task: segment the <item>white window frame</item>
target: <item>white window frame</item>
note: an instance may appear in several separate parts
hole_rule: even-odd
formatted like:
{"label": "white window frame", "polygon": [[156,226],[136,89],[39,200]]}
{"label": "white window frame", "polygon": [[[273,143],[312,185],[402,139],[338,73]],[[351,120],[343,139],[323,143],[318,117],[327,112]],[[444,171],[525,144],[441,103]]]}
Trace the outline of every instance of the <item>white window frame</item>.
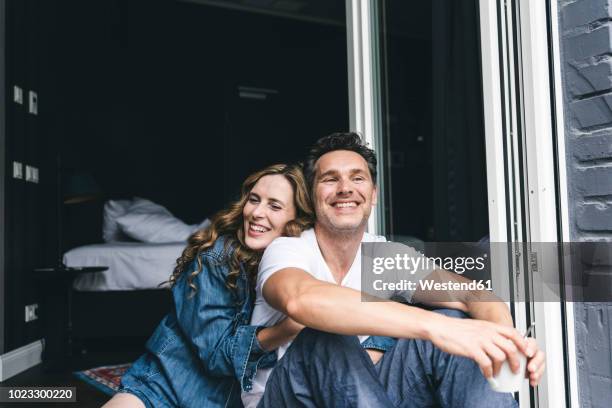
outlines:
{"label": "white window frame", "polygon": [[[525,138],[525,149],[527,165],[527,187],[529,191],[529,242],[559,242],[557,226],[557,205],[555,171],[555,152],[558,146],[554,146],[554,132],[559,130],[553,122],[551,100],[552,91],[551,86],[549,52],[547,4],[543,1],[519,0],[519,21],[521,33],[521,41]],[[561,302],[534,302],[533,306],[538,334],[537,338],[539,345],[547,352],[547,372],[538,388],[537,397],[540,406],[566,407],[564,351],[563,347],[564,327]],[[540,273],[532,275],[537,291],[539,286],[536,280],[546,271],[555,271],[558,279],[559,269],[558,259],[547,264],[547,257],[538,265]],[[546,287],[541,286],[535,297],[545,296]]]}
{"label": "white window frame", "polygon": [[[377,152],[383,151],[383,130],[382,112],[380,100],[381,90],[381,84],[378,30],[378,2],[367,0],[346,0],[347,44],[349,96],[349,120],[350,130],[361,134],[365,141]],[[368,221],[368,231],[376,234],[385,235],[385,200],[383,192],[385,187],[385,168],[383,156],[379,152],[377,170],[378,201]]]}
{"label": "white window frame", "polygon": [[[560,46],[558,2],[553,0],[550,4],[551,28],[551,39],[553,61],[551,61],[554,87],[555,91],[554,100],[554,108],[556,119],[555,127],[557,138],[556,142],[557,154],[558,189],[559,193],[558,202],[561,227],[561,242],[566,243],[571,243],[569,214],[567,166],[565,142],[565,128],[561,64]],[[576,408],[580,407],[578,387],[578,367],[577,363],[574,306],[573,302],[565,302],[565,315],[566,347],[569,370],[566,374],[569,385],[569,402],[571,407]]]}
{"label": "white window frame", "polygon": [[[514,96],[510,109],[514,109],[515,102],[520,96],[521,107],[523,154],[527,234],[522,238],[529,242],[552,242],[569,241],[562,106],[559,66],[554,63],[559,61],[558,34],[556,1],[551,1],[549,11],[547,2],[524,0],[512,0],[500,1],[480,0],[482,38],[485,109],[490,102],[502,101],[500,90],[495,84],[506,80],[512,82],[511,93],[521,93]],[[567,374],[570,385],[570,400],[573,406],[577,406],[576,370],[565,373],[563,342],[564,321],[560,302],[532,302],[516,314],[517,327],[523,328],[525,324],[526,309],[530,307],[537,326],[537,339],[540,346],[547,354],[547,370],[538,390],[531,395],[526,384],[520,392],[520,406],[530,406],[532,397],[540,407],[566,407],[565,380]],[[510,66],[514,68],[519,64],[519,78],[513,78],[514,74],[495,66],[500,59],[499,48],[494,45],[496,41],[518,48],[519,61],[512,61]],[[575,367],[575,346],[573,328],[573,307],[566,304],[566,318],[570,367]],[[544,287],[537,279],[540,275],[529,271],[532,286],[519,288],[519,295],[525,296],[528,290],[535,299],[542,299]],[[496,27],[499,13],[509,13],[513,6],[518,6],[517,27],[512,27],[511,18],[498,20],[507,23],[506,27]],[[539,269],[559,272],[559,265],[549,258],[539,258]],[[557,91],[551,107],[550,70],[553,62],[553,85]],[[561,208],[562,237],[558,237],[557,226],[557,205]],[[549,44],[547,19],[547,10],[551,14],[552,44]],[[518,30],[518,44],[512,44],[506,36],[513,36],[513,29]],[[560,198],[555,195],[555,170],[558,170]],[[512,58],[513,49],[502,51],[502,62]],[[510,123],[509,133],[511,138],[516,138],[518,131],[514,123]],[[497,124],[494,114],[485,112],[486,121]],[[554,155],[556,151],[559,156],[559,169],[554,168]],[[553,47],[553,61],[548,60],[549,46]],[[553,123],[552,109],[555,109],[557,122]],[[554,131],[558,137],[554,146]],[[511,234],[513,240],[518,238]]]}
{"label": "white window frame", "polygon": [[[512,79],[512,73],[506,72],[505,59],[500,65],[500,57],[506,54],[498,48],[506,46],[504,39],[500,39],[497,16],[497,6],[495,2],[483,0],[480,5],[480,31],[482,63],[484,123],[488,202],[490,241],[498,243],[520,241],[520,237],[515,236],[521,231],[507,226],[521,223],[520,214],[514,207],[515,200],[507,197],[506,186],[506,175],[508,175],[508,194],[514,195],[517,181],[511,177],[515,173],[511,159],[512,152],[505,153],[505,129],[514,128],[516,124],[508,107],[513,103],[509,99],[512,95],[504,92],[506,100],[502,100],[502,87],[501,74]],[[493,270],[492,280],[497,292],[504,298],[509,300],[511,292],[510,281],[515,266],[507,254],[493,252],[492,257]]]}
{"label": "white window frame", "polygon": [[[514,55],[511,51],[512,25],[507,22],[512,20],[506,9],[502,9],[497,1],[481,0],[479,6],[482,74],[483,78],[483,96],[489,212],[489,219],[491,242],[502,242],[519,243],[512,246],[508,255],[492,253],[493,275],[494,286],[504,299],[524,298],[524,290],[521,277],[526,273],[523,260],[524,254],[520,243],[524,241],[522,208],[520,191],[521,189],[519,153],[519,137],[516,105],[517,95],[512,91],[516,86],[515,70],[509,69],[515,65]],[[525,330],[528,325],[527,318],[527,305],[523,302],[507,302],[512,307],[515,326],[520,330]],[[521,408],[530,406],[529,386],[523,386],[519,393],[519,400]]]}

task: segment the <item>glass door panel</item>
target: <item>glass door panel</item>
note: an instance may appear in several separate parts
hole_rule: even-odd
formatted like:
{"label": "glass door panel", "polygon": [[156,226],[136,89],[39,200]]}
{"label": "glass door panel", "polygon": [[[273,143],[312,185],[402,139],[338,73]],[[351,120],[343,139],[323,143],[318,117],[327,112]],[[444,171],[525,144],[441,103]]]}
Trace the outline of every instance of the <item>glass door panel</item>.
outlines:
{"label": "glass door panel", "polygon": [[384,150],[386,180],[385,199],[385,232],[397,241],[416,240],[441,242],[489,240],[489,227],[487,197],[486,155],[480,67],[478,5],[475,0],[456,2],[437,0],[430,2],[408,2],[400,0],[380,1],[380,45],[383,57],[381,70]]}

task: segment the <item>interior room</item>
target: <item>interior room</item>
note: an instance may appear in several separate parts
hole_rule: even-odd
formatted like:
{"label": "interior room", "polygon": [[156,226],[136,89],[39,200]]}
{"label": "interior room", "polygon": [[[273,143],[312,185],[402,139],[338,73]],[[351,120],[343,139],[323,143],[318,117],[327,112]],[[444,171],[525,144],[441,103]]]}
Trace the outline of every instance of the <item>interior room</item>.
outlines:
{"label": "interior room", "polygon": [[[59,53],[65,56],[57,70],[63,93],[61,161],[62,177],[90,177],[98,185],[98,199],[64,206],[63,252],[67,266],[98,266],[104,256],[111,258],[102,262],[110,270],[75,278],[76,302],[90,298],[81,292],[120,291],[110,302],[120,310],[130,310],[135,295],[125,290],[146,290],[145,297],[168,278],[189,234],[155,239],[145,231],[108,238],[103,221],[116,216],[103,209],[104,202],[131,204],[136,196],[162,206],[193,230],[238,196],[241,183],[247,175],[269,164],[299,161],[307,146],[320,135],[348,127],[346,48],[342,6],[333,13],[334,20],[320,22],[272,15],[253,8],[244,10],[191,2],[161,1],[99,1],[96,7],[79,3],[67,7],[61,15]],[[141,336],[151,330],[166,310],[161,309],[143,319],[149,323],[138,333],[131,323],[139,317],[128,312],[123,327],[105,313],[92,320],[106,322],[124,337],[136,337],[132,343],[142,344]],[[101,243],[100,230],[105,241],[143,241],[160,245],[139,247],[134,244],[86,247],[82,245]],[[74,314],[75,331],[86,326],[92,316]],[[134,259],[134,265],[116,265],[117,251]],[[139,261],[143,257],[160,261],[147,267]],[[99,330],[87,331],[81,335],[100,338]],[[151,305],[167,305],[167,301],[152,299]],[[145,224],[133,219],[135,229],[142,229]],[[125,280],[127,270],[133,270],[132,278]],[[82,104],[69,103],[84,98],[88,101]],[[123,275],[122,279],[111,277],[115,273]]]}
{"label": "interior room", "polygon": [[[168,279],[188,235],[238,196],[241,183],[248,174],[269,164],[300,161],[308,146],[321,135],[348,128],[347,52],[343,2],[314,2],[267,6],[237,2],[113,0],[8,2],[7,73],[17,84],[37,90],[38,115],[29,115],[18,106],[9,112],[7,152],[9,159],[37,167],[39,182],[8,184],[6,207],[11,216],[7,226],[7,261],[4,350],[12,350],[40,339],[42,333],[55,332],[54,339],[46,339],[44,359],[49,367],[67,368],[65,355],[73,355],[77,365],[86,366],[88,357],[98,351],[140,354],[149,335],[171,305],[169,291],[158,286]],[[176,235],[155,238],[121,233],[109,218],[136,200],[173,218]],[[109,267],[106,271],[81,273],[52,282],[31,270],[50,270],[62,262],[71,267]],[[37,304],[39,319],[23,322],[24,305]],[[38,250],[31,254],[32,236],[37,235]],[[66,288],[72,284],[76,290],[67,295]],[[116,356],[102,363],[116,363]]]}

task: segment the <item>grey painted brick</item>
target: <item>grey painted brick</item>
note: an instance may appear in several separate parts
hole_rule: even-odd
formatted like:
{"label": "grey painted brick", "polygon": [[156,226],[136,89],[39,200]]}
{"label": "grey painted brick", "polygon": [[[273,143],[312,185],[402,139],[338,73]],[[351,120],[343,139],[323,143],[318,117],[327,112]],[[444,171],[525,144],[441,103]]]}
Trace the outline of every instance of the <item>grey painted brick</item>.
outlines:
{"label": "grey painted brick", "polygon": [[[589,333],[589,340],[587,346],[588,354],[587,358],[591,373],[596,375],[608,377],[612,376],[612,368],[609,357],[612,356],[608,326],[610,323],[610,308],[603,304],[588,306],[587,311],[587,329]],[[608,359],[601,358],[608,355]]]}
{"label": "grey painted brick", "polygon": [[579,124],[580,128],[584,128],[612,124],[612,95],[605,95],[577,101],[570,104],[570,109]]}
{"label": "grey painted brick", "polygon": [[593,196],[612,195],[612,167],[593,167],[584,170],[580,170],[576,175],[576,184],[577,190],[585,196]]}
{"label": "grey painted brick", "polygon": [[605,159],[612,158],[612,131],[611,133],[607,133],[590,136],[579,137],[572,142],[572,148],[574,156],[580,161],[590,160]]}
{"label": "grey painted brick", "polygon": [[566,79],[568,80],[565,82],[569,84],[571,93],[574,97],[583,95],[592,92],[593,86],[585,77],[575,66],[567,70]]}
{"label": "grey painted brick", "polygon": [[606,24],[596,29],[567,39],[565,40],[565,50],[571,60],[582,60],[589,57],[612,53],[612,31],[610,24]]}
{"label": "grey painted brick", "polygon": [[[612,158],[612,101],[605,91],[612,88],[612,53],[611,22],[606,22],[596,29],[588,24],[611,18],[612,0],[558,0],[560,21],[563,33],[560,38],[562,51],[560,65],[563,72],[563,83],[567,156],[568,198],[572,241],[580,241],[587,238],[586,231],[597,231],[597,238],[612,238],[610,227],[612,222],[612,204],[599,206],[583,203],[588,196],[612,195],[612,169],[599,164],[587,167],[579,161],[596,160],[607,160]],[[580,407],[611,407],[612,371],[611,351],[612,327],[612,304],[606,310],[607,321],[587,302],[574,302],[577,364],[569,370],[578,370]],[[611,288],[612,276],[604,265],[595,265],[583,271],[582,279],[588,278],[596,287]],[[577,101],[574,99],[596,92],[604,95]],[[592,126],[605,128],[596,130]]]}
{"label": "grey painted brick", "polygon": [[573,96],[579,96],[605,90],[612,88],[612,59],[606,59],[598,63],[590,65],[574,66],[568,70],[568,80]]}
{"label": "grey painted brick", "polygon": [[[580,282],[580,291],[575,293],[577,297],[573,301],[608,302],[612,301],[612,267],[607,266],[605,267],[597,267],[597,269],[589,269],[583,270]],[[610,371],[609,375],[612,375],[612,367],[604,368],[598,366],[597,362],[601,363],[600,359],[604,352],[609,353],[609,343],[602,343],[607,337],[602,337],[601,333],[595,332],[593,327],[587,326],[589,337],[589,341],[586,354],[588,356],[593,355],[595,359],[595,363],[588,361],[588,365],[590,368],[590,372],[596,371],[602,375]],[[597,330],[605,332],[607,336],[607,326]]]}
{"label": "grey painted brick", "polygon": [[581,405],[583,406],[587,406],[591,408],[609,408],[611,404],[610,397],[612,393],[612,380],[608,378],[603,378],[595,376],[591,376],[589,382],[590,382],[591,396],[591,401],[590,405]]}
{"label": "grey painted brick", "polygon": [[580,257],[581,269],[585,274],[597,275],[598,274],[607,274],[612,277],[612,251],[612,241],[599,239],[595,240],[591,239],[587,239],[582,242],[579,248],[577,247],[571,248],[574,250],[579,250]]}
{"label": "grey painted brick", "polygon": [[571,28],[588,24],[594,21],[612,17],[612,0],[579,0],[569,4],[563,8],[562,13],[563,24],[564,28]]}
{"label": "grey painted brick", "polygon": [[576,216],[578,225],[582,230],[595,231],[612,231],[612,206],[602,206],[594,204],[588,204],[577,210],[577,214]]}

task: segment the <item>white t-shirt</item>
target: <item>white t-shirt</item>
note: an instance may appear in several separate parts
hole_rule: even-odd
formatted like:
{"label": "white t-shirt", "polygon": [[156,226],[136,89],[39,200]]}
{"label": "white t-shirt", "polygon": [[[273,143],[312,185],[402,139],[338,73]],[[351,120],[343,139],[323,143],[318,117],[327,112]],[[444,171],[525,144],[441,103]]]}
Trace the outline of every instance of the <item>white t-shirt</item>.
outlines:
{"label": "white t-shirt", "polygon": [[[262,293],[263,284],[275,273],[286,268],[299,268],[309,273],[317,279],[332,283],[336,283],[322,255],[313,228],[303,232],[299,238],[280,237],[273,241],[266,249],[260,264],[256,287],[256,297],[254,309],[251,320],[251,325],[271,326],[277,323],[286,316],[269,305],[265,300]],[[266,382],[273,369],[259,369],[253,381],[253,389],[249,392],[242,392],[242,401],[246,408],[255,407],[264,393]],[[361,291],[361,247],[360,247],[347,274],[346,273],[340,285]],[[365,233],[361,242],[386,242],[385,237]],[[281,358],[289,346],[290,342],[278,348],[278,358]],[[364,341],[369,336],[360,336],[360,341]]]}

